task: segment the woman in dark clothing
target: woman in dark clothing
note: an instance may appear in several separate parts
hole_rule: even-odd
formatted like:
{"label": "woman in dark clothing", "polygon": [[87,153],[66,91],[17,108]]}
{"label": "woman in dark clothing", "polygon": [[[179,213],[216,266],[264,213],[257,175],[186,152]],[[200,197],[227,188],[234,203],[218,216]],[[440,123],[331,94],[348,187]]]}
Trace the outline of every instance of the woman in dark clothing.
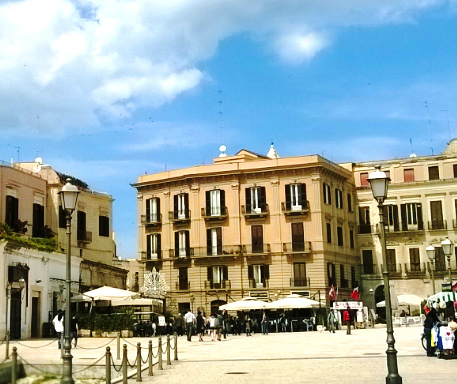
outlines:
{"label": "woman in dark clothing", "polygon": [[428,306],[424,306],[424,311],[425,309],[426,314],[424,322],[424,335],[426,340],[426,344],[427,356],[432,357],[435,355],[432,351],[431,342],[431,331],[435,323],[439,321],[438,316],[437,318],[436,310],[433,308],[430,309]]}
{"label": "woman in dark clothing", "polygon": [[196,319],[196,321],[197,331],[199,335],[199,341],[203,341],[203,336],[205,329],[205,320],[200,311],[199,310]]}

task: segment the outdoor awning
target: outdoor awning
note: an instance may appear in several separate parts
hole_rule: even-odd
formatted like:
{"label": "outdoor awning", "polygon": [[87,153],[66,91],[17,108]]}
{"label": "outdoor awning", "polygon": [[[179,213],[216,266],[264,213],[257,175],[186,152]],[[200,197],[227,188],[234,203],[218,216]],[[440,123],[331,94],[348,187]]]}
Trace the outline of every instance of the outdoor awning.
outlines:
{"label": "outdoor awning", "polygon": [[139,293],[121,289],[105,286],[100,288],[99,288],[86,292],[81,295],[78,295],[72,298],[72,301],[99,301],[103,300],[105,301],[124,300],[130,298],[139,297]]}
{"label": "outdoor awning", "polygon": [[[398,295],[397,297],[398,305],[401,306],[420,306],[421,304],[424,299],[416,295],[410,294],[407,294],[403,295]],[[384,300],[376,304],[376,307],[385,307],[385,302]],[[394,308],[393,304],[391,308]]]}
{"label": "outdoor awning", "polygon": [[432,304],[438,301],[442,302],[455,301],[457,297],[457,294],[454,292],[439,292],[434,295],[430,296],[427,300],[427,302],[432,303]]}
{"label": "outdoor awning", "polygon": [[320,308],[320,302],[306,298],[297,294],[291,294],[285,298],[266,304],[266,309],[289,309],[312,308]]}
{"label": "outdoor awning", "polygon": [[261,309],[266,308],[267,303],[263,301],[260,301],[254,298],[248,297],[247,298],[243,298],[242,300],[226,304],[223,305],[219,307],[219,309],[224,310],[234,310],[239,311],[255,309]]}
{"label": "outdoor awning", "polygon": [[141,298],[137,299],[127,298],[128,299],[119,300],[115,300],[111,301],[111,305],[114,306],[153,306],[154,302],[156,302],[159,300]]}

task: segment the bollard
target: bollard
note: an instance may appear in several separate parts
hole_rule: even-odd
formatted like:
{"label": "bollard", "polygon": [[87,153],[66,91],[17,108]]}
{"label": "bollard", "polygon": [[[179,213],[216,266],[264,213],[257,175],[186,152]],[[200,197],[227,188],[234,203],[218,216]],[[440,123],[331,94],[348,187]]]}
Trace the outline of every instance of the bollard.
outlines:
{"label": "bollard", "polygon": [[152,340],[149,341],[148,350],[148,363],[149,365],[148,376],[153,376],[153,359],[152,344]]}
{"label": "bollard", "polygon": [[121,333],[119,330],[117,337],[117,360],[120,360],[120,347],[121,343],[120,342],[121,337]]}
{"label": "bollard", "polygon": [[125,343],[123,346],[123,353],[122,368],[123,384],[127,384],[128,380],[127,373],[127,362],[128,358],[127,353],[127,346]]}
{"label": "bollard", "polygon": [[170,356],[171,350],[170,345],[171,347],[170,342],[170,336],[168,333],[167,338],[167,365],[171,365],[171,360]]}
{"label": "bollard", "polygon": [[178,339],[177,337],[177,333],[174,333],[174,360],[177,361],[178,359],[178,350],[177,346],[178,342],[177,344]]}
{"label": "bollard", "polygon": [[106,347],[106,384],[111,384],[111,357],[110,346]]}
{"label": "bollard", "polygon": [[141,344],[139,341],[137,344],[137,367],[136,382],[142,382],[141,371],[141,365],[142,361],[141,352]]}
{"label": "bollard", "polygon": [[159,336],[158,341],[158,368],[159,370],[163,370],[162,359],[162,340],[161,336]]}
{"label": "bollard", "polygon": [[10,342],[9,338],[10,340],[9,336],[9,332],[7,332],[6,337],[6,359],[9,359],[9,340]]}
{"label": "bollard", "polygon": [[12,365],[11,378],[11,382],[12,384],[16,384],[17,378],[17,348],[15,347],[13,347],[12,352]]}

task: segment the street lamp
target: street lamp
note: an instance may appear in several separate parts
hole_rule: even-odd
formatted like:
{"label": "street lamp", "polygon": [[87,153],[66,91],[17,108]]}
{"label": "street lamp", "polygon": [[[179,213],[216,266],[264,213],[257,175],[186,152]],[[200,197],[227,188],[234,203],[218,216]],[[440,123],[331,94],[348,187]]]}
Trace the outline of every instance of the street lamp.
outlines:
{"label": "street lamp", "polygon": [[451,269],[451,265],[452,247],[453,243],[447,238],[441,242],[441,246],[445,255],[447,258],[448,262],[449,278],[449,282],[451,290],[452,290],[452,284]]}
{"label": "street lamp", "polygon": [[71,216],[76,207],[77,200],[79,192],[78,188],[71,184],[68,178],[67,182],[59,193],[61,200],[62,207],[65,213],[66,217],[67,250],[66,255],[66,304],[65,315],[64,338],[63,369],[63,375],[61,381],[62,384],[73,384],[72,371],[71,339],[70,335],[71,317],[71,309],[70,305],[71,295]]}
{"label": "street lamp", "polygon": [[432,282],[433,296],[436,292],[435,287],[435,278],[434,274],[435,268],[435,247],[434,247],[431,245],[429,245],[426,249],[426,253],[431,263],[431,272]]}
{"label": "street lamp", "polygon": [[384,218],[383,203],[387,197],[388,185],[390,180],[385,173],[380,170],[380,166],[377,166],[375,172],[370,173],[368,180],[370,183],[374,198],[377,200],[380,219],[380,237],[383,266],[383,276],[385,295],[386,321],[387,323],[387,343],[388,347],[386,352],[387,356],[387,360],[388,374],[386,378],[386,384],[402,384],[402,377],[398,374],[397,359],[397,352],[395,349],[395,340],[393,335],[392,312],[390,291],[389,276],[387,265],[386,253],[385,224]]}

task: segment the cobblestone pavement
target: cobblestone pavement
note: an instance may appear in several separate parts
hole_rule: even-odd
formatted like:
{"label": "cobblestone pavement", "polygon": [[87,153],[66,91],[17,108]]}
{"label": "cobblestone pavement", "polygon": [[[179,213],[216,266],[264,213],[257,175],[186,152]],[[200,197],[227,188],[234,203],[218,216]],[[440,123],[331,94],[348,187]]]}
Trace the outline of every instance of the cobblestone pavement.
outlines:
{"label": "cobblestone pavement", "polygon": [[[218,384],[231,383],[361,383],[384,383],[387,372],[385,351],[386,346],[386,328],[377,328],[362,330],[354,330],[349,337],[344,330],[331,335],[327,332],[311,332],[261,335],[257,333],[251,337],[242,336],[231,336],[220,342],[213,342],[206,336],[204,342],[199,342],[196,336],[188,343],[185,337],[178,337],[179,361],[173,361],[171,366],[166,366],[166,355],[164,355],[164,370],[159,372],[155,366],[153,377],[147,377],[147,371],[143,372],[143,382],[160,383],[191,383],[214,382]],[[420,343],[422,327],[395,327],[396,348],[398,352],[398,367],[404,383],[450,383],[455,381],[454,377],[457,373],[457,360],[444,360],[426,357]],[[45,346],[50,340],[30,340],[12,344],[18,348],[19,355],[28,362],[46,368],[54,367],[59,373],[61,364],[60,353],[55,343]],[[75,372],[103,357],[108,339],[98,338],[83,338],[79,340],[80,347],[72,350],[74,368]],[[128,342],[129,359],[133,362],[135,358],[135,346],[138,341],[145,348],[150,339],[142,338],[121,339],[122,344]],[[91,368],[88,372],[97,372],[97,377],[104,377],[103,359],[95,368]],[[117,343],[114,339],[109,345],[116,363]],[[0,361],[4,359],[5,351],[3,344],[0,348]],[[24,345],[31,346],[44,346],[40,348],[28,348]],[[153,345],[157,346],[157,338],[153,338]],[[137,380],[131,379],[128,383],[133,384]]]}

